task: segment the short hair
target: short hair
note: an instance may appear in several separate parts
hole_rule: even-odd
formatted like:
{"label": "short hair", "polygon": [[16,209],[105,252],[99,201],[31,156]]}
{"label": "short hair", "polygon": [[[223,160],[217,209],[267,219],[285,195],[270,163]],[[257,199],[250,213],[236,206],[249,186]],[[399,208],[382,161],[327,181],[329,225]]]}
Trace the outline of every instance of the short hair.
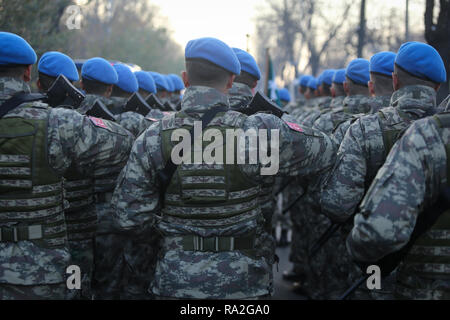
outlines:
{"label": "short hair", "polygon": [[301,85],[300,88],[300,93],[304,94],[308,88],[308,87]]}
{"label": "short hair", "polygon": [[333,89],[334,87],[335,95],[338,96],[343,96],[347,95],[345,93],[344,87],[342,83],[338,83],[334,82],[332,84]]}
{"label": "short hair", "polygon": [[116,97],[122,97],[126,98],[130,97],[133,93],[130,93],[123,90],[119,87],[115,85],[113,85],[113,87],[112,91],[111,96]]}
{"label": "short hair", "polygon": [[188,75],[191,85],[200,85],[214,87],[225,87],[228,80],[232,75],[232,73],[208,61],[201,59],[186,59],[186,71]]}
{"label": "short hair", "polygon": [[82,78],[83,87],[86,93],[89,94],[94,94],[101,95],[105,94],[105,93],[111,85],[100,82],[96,80],[92,80],[84,78]]}
{"label": "short hair", "polygon": [[391,94],[394,92],[393,85],[392,77],[383,74],[371,72],[370,75],[371,80],[373,84],[373,88],[375,92],[375,95],[379,96]]}
{"label": "short hair", "polygon": [[331,86],[327,84],[324,82],[323,81],[321,85],[323,89],[323,94],[326,95],[331,96]]}
{"label": "short hair", "polygon": [[19,78],[23,76],[25,72],[29,65],[24,65],[17,64],[13,65],[10,65],[0,66],[0,77],[8,77]]}
{"label": "short hair", "polygon": [[429,79],[426,79],[418,77],[413,75],[396,64],[394,66],[394,73],[397,75],[400,88],[401,87],[403,87],[411,85],[421,85],[430,87],[434,88],[439,84]]}
{"label": "short hair", "polygon": [[41,72],[38,72],[39,80],[41,87],[43,91],[47,92],[52,85],[53,83],[56,79],[56,77],[53,77],[45,74]]}
{"label": "short hair", "polygon": [[348,85],[349,93],[349,95],[359,95],[357,94],[365,95],[369,95],[369,93],[368,84],[364,85],[364,84],[357,83],[355,82],[347,76],[346,77],[346,81]]}
{"label": "short hair", "polygon": [[236,77],[234,81],[234,82],[239,83],[245,84],[246,85],[253,89],[256,86],[258,79],[249,73],[244,71],[241,71],[241,74],[237,76]]}

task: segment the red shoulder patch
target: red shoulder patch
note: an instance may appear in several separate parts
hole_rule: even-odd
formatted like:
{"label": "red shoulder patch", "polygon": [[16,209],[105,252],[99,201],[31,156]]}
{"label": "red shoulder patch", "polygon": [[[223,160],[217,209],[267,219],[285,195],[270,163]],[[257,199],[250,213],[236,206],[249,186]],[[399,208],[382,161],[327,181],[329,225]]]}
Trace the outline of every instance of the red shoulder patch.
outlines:
{"label": "red shoulder patch", "polygon": [[95,126],[101,127],[107,129],[108,129],[108,127],[106,123],[105,123],[103,119],[98,118],[90,116],[89,117],[89,118]]}
{"label": "red shoulder patch", "polygon": [[148,117],[146,117],[146,119],[154,122],[158,121],[159,120],[154,118]]}
{"label": "red shoulder patch", "polygon": [[286,120],[286,123],[291,129],[299,132],[303,132],[304,131],[300,126],[300,125],[296,123],[288,122]]}

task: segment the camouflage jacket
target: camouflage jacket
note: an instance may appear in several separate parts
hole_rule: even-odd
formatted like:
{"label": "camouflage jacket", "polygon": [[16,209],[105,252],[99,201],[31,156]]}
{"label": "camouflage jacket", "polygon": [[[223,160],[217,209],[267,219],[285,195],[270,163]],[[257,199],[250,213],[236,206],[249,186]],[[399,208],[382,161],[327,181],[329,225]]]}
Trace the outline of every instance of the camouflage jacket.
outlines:
{"label": "camouflage jacket", "polygon": [[[50,108],[41,102],[25,103],[9,112],[3,117],[37,117],[48,119],[47,138],[47,156],[49,167],[62,177],[69,168],[75,168],[79,173],[81,177],[93,177],[107,175],[118,175],[120,170],[126,161],[133,141],[129,133],[116,124],[99,119],[86,117],[75,111],[61,108]],[[70,264],[70,255],[67,247],[63,249],[46,249],[41,247],[33,241],[20,241],[16,242],[0,242],[0,283],[5,283],[23,285],[34,285],[58,283],[65,281],[66,269]],[[28,85],[23,81],[11,78],[0,78],[0,104],[18,92],[30,92]]]}
{"label": "camouflage jacket", "polygon": [[301,110],[306,107],[307,103],[307,101],[303,94],[298,93],[298,96],[296,97],[296,101],[292,102],[285,107],[285,108],[288,113],[292,113],[297,110]]}
{"label": "camouflage jacket", "polygon": [[247,104],[252,100],[253,96],[252,92],[249,86],[245,85],[246,84],[238,83],[234,82],[232,87],[229,91],[229,99],[230,107],[233,108],[239,106],[243,106]]}
{"label": "camouflage jacket", "polygon": [[331,104],[332,98],[328,96],[324,97],[320,97],[316,99],[315,100],[315,107],[313,111],[303,118],[301,122],[306,126],[308,127],[312,127],[315,121],[323,114],[330,110],[330,106]]}
{"label": "camouflage jacket", "polygon": [[124,128],[131,132],[134,136],[134,137],[138,137],[140,133],[144,131],[148,126],[148,122],[146,120],[145,122],[145,117],[138,113],[129,111],[130,112],[125,112],[120,114],[116,116],[117,122]]}
{"label": "camouflage jacket", "polygon": [[[167,117],[149,127],[135,142],[128,163],[120,175],[118,185],[114,193],[112,203],[116,208],[114,218],[119,226],[125,230],[133,230],[147,224],[153,224],[164,236],[164,243],[159,253],[154,280],[150,286],[153,293],[160,296],[183,298],[249,298],[268,294],[270,289],[268,281],[271,265],[262,257],[250,257],[238,251],[212,252],[184,251],[179,241],[171,240],[176,234],[193,234],[187,225],[172,225],[164,219],[157,219],[161,212],[160,208],[159,181],[156,173],[164,168],[161,140],[161,129],[163,121],[173,121],[173,117]],[[242,129],[275,129],[279,134],[279,167],[278,174],[304,177],[317,174],[330,167],[334,162],[336,147],[327,135],[293,124],[288,124],[273,115],[265,114],[257,114],[246,118]],[[182,111],[188,114],[192,119],[199,119],[203,113],[212,107],[229,106],[228,97],[217,90],[208,87],[194,86],[187,89],[182,101]],[[260,184],[262,180],[260,173],[262,163],[250,164],[238,164],[239,170],[255,183]],[[226,115],[212,119],[210,125],[221,122]],[[234,111],[227,111],[231,116]]]}
{"label": "camouflage jacket", "polygon": [[335,221],[346,221],[355,211],[369,185],[386,158],[388,151],[385,147],[383,131],[394,130],[402,130],[407,128],[413,120],[433,114],[435,110],[435,92],[433,88],[422,86],[409,86],[396,91],[391,98],[391,107],[382,109],[376,114],[363,116],[356,120],[348,129],[343,139],[338,152],[336,164],[327,182],[324,186],[321,195],[321,203],[322,211]]}
{"label": "camouflage jacket", "polygon": [[[340,120],[341,122],[337,124],[334,128],[332,134],[333,132],[333,137],[340,145],[340,143],[344,137],[346,132],[349,127],[354,121],[360,117],[365,115],[367,113],[357,113],[346,119],[346,117],[342,117]],[[375,113],[381,109],[390,105],[391,96],[378,96],[374,97],[371,97],[366,101],[371,114]],[[339,121],[337,117],[335,121]]]}
{"label": "camouflage jacket", "polygon": [[[450,143],[450,128],[439,128],[435,120],[431,116],[414,122],[399,141],[395,145],[377,175],[363,200],[359,212],[355,217],[353,229],[347,239],[347,248],[350,254],[357,260],[371,263],[377,261],[386,255],[400,249],[409,242],[419,214],[425,208],[434,202],[448,182],[447,169],[448,160],[446,150]],[[403,298],[416,299],[448,299],[450,284],[448,268],[438,268],[446,265],[437,256],[448,255],[447,247],[443,245],[443,241],[448,241],[449,235],[444,228],[441,232],[435,229],[433,233],[429,231],[424,235],[436,243],[439,252],[428,254],[434,262],[423,267],[434,268],[434,274],[438,273],[438,277],[432,274],[424,275],[425,270],[416,264],[409,261],[408,256],[414,254],[415,250],[427,248],[414,244],[407,257],[399,266],[397,270],[397,277],[396,294]],[[422,256],[427,251],[419,252]]]}
{"label": "camouflage jacket", "polygon": [[344,96],[339,96],[334,98],[333,98],[330,104],[330,109],[320,115],[318,119],[314,121],[312,128],[319,130],[329,135],[330,134],[332,133],[334,128],[334,124],[331,118],[332,114],[332,112],[340,110],[342,110],[343,106],[343,102],[345,98]]}

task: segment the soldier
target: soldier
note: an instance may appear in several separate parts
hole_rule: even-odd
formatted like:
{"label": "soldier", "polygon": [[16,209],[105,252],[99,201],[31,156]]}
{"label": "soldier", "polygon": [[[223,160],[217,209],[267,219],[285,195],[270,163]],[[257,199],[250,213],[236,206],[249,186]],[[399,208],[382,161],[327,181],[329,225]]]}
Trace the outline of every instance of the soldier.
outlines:
{"label": "soldier", "polygon": [[[449,196],[450,140],[450,113],[444,113],[415,121],[400,140],[395,144],[386,161],[377,174],[362,203],[359,211],[354,220],[355,224],[347,239],[347,249],[354,259],[367,265],[376,264],[383,257],[406,247],[408,250],[397,270],[395,293],[395,299],[450,299],[449,257],[446,250],[449,246]],[[431,68],[424,62],[437,64],[435,60],[430,60],[427,56],[421,67],[428,69],[421,71],[436,82],[444,82],[446,75],[444,68],[441,72],[429,74]],[[423,233],[412,233],[417,228],[424,228]],[[384,278],[380,285],[384,289]],[[382,274],[384,265],[380,265]]]}
{"label": "soldier", "polygon": [[[392,73],[394,70],[395,53],[389,52],[380,52],[371,57],[369,68],[370,74],[370,81],[368,82],[368,86],[371,97],[367,102],[368,105],[369,113],[377,113],[381,108],[389,106],[391,97],[393,92],[392,79]],[[338,117],[335,117],[335,122],[340,123],[334,128],[333,135],[337,141],[341,142],[349,126],[359,117],[364,115],[364,113],[356,114],[344,121]]]}
{"label": "soldier", "polygon": [[163,103],[167,101],[168,101],[168,96],[169,86],[164,76],[156,72],[150,72],[155,82],[157,90],[157,96]]}
{"label": "soldier", "polygon": [[323,114],[329,111],[332,98],[331,95],[331,91],[332,79],[335,71],[331,69],[327,69],[319,76],[317,84],[317,88],[319,92],[318,97],[314,102],[315,109],[307,116],[302,119],[302,123],[308,127],[312,127],[315,121]]}
{"label": "soldier", "polygon": [[171,98],[171,103],[178,107],[180,105],[181,101],[181,91],[185,89],[184,84],[182,80],[178,75],[174,74],[169,74],[169,76],[171,79],[174,86],[174,91]]}
{"label": "soldier", "polygon": [[[445,70],[443,62],[436,50],[427,44],[416,42],[408,42],[401,46],[396,56],[393,77],[393,86],[395,91],[391,99],[391,107],[384,108],[375,114],[361,117],[352,124],[347,131],[339,149],[337,162],[327,181],[323,186],[320,196],[320,201],[322,212],[335,222],[340,223],[347,221],[354,213],[365,192],[381,166],[384,162],[389,151],[404,130],[415,120],[436,113],[436,91],[439,87],[441,82],[445,82]],[[355,269],[349,282],[354,281],[358,274]],[[342,235],[346,235],[345,230]]]}
{"label": "soldier", "polygon": [[156,92],[156,85],[154,80],[150,73],[145,71],[136,71],[138,72],[134,72],[134,74],[138,82],[138,87],[139,87],[138,91],[141,96],[145,99],[151,94]]}
{"label": "soldier", "polygon": [[290,94],[288,89],[284,88],[283,88],[279,90],[278,91],[279,98],[280,100],[283,108],[284,108],[290,103],[291,99]]}
{"label": "soldier", "polygon": [[[147,225],[152,226],[162,235],[161,248],[158,254],[155,275],[149,289],[158,297],[187,298],[229,298],[234,299],[264,297],[270,294],[270,266],[257,247],[254,237],[261,232],[265,222],[257,200],[260,181],[260,169],[268,168],[259,164],[224,164],[224,157],[212,164],[202,162],[195,164],[183,163],[178,166],[166,166],[166,162],[173,163],[171,136],[173,131],[184,126],[192,128],[194,120],[199,119],[220,131],[241,128],[245,131],[250,128],[279,130],[280,148],[279,174],[304,176],[318,173],[334,162],[335,145],[326,135],[282,120],[272,115],[261,113],[249,116],[230,110],[227,92],[231,88],[235,75],[240,74],[240,64],[232,49],[219,40],[212,38],[202,38],[188,42],[185,52],[187,72],[183,72],[183,80],[187,88],[182,101],[182,111],[167,117],[153,125],[136,140],[128,165],[122,172],[120,181],[114,195],[113,203],[116,207],[115,218],[121,229],[134,231]],[[167,192],[160,194],[160,189],[168,170],[164,167],[176,169],[175,175],[168,182]],[[164,169],[164,174],[157,174]]]}
{"label": "soldier", "polygon": [[[92,178],[80,179],[80,175],[74,168],[70,168],[65,174],[66,179],[63,184],[65,198],[69,203],[69,207],[64,209],[67,227],[67,233],[70,252],[73,263],[79,266],[83,272],[82,283],[81,282],[82,289],[77,298],[92,299],[91,282],[94,259],[94,239],[97,223],[97,216],[94,201],[94,184]],[[37,81],[37,86],[42,92],[46,92],[59,75],[63,74],[69,81],[78,81],[78,73],[75,64],[71,58],[66,55],[59,52],[47,52],[40,59],[38,65],[38,71],[39,77]]]}
{"label": "soldier", "polygon": [[302,123],[303,120],[314,112],[317,111],[317,106],[316,108],[315,103],[319,97],[318,87],[318,83],[316,78],[312,77],[310,77],[306,85],[305,97],[307,100],[307,106],[304,110],[300,109],[295,109],[292,115],[296,118],[298,122]]}
{"label": "soldier", "polygon": [[88,60],[83,64],[81,72],[81,80],[80,85],[85,92],[86,96],[78,110],[80,113],[85,114],[94,105],[94,101],[98,99],[107,106],[112,102],[109,99],[111,95],[113,86],[118,82],[118,76],[116,71],[107,60],[99,57],[95,57]]}
{"label": "soldier", "polygon": [[54,51],[44,53],[39,61],[38,66],[38,75],[37,86],[40,92],[47,92],[48,90],[59,75],[62,74],[70,81],[73,83],[79,80],[79,76],[75,64],[72,59],[68,56],[62,53]]}
{"label": "soldier", "polygon": [[346,69],[340,69],[335,71],[332,79],[331,92],[333,98],[330,104],[330,109],[319,117],[313,124],[313,128],[321,131],[325,133],[330,135],[333,131],[336,124],[332,120],[332,112],[343,112],[343,102],[346,96],[343,83],[345,82],[345,73]]}
{"label": "soldier", "polygon": [[298,93],[296,96],[296,101],[294,101],[286,106],[286,112],[291,113],[295,110],[301,109],[305,107],[307,100],[304,95],[306,91],[307,90],[306,85],[311,76],[307,75],[304,75],[298,78]]}
{"label": "soldier", "polygon": [[253,96],[252,90],[256,87],[259,80],[261,76],[260,70],[257,64],[255,59],[250,54],[243,50],[236,48],[232,48],[237,57],[240,63],[241,67],[241,74],[235,77],[232,88],[229,91],[229,95],[230,107],[233,108],[238,109],[247,105],[252,100]]}
{"label": "soldier", "polygon": [[110,99],[112,103],[108,106],[113,113],[116,114],[116,119],[119,124],[130,132],[136,137],[144,130],[146,129],[148,125],[144,118],[144,116],[138,113],[129,111],[123,113],[123,109],[127,101],[133,94],[137,92],[139,88],[138,81],[129,67],[124,64],[116,64],[112,66],[116,70],[118,77],[118,82],[113,86],[113,90]]}
{"label": "soldier", "polygon": [[85,117],[72,110],[57,108],[49,108],[47,104],[29,95],[30,89],[27,83],[30,79],[32,65],[36,62],[36,54],[29,44],[19,36],[5,32],[0,32],[0,95],[2,115],[0,122],[1,139],[0,148],[1,181],[0,222],[1,237],[0,244],[0,299],[64,299],[74,295],[68,293],[65,279],[66,269],[71,264],[64,213],[66,203],[63,199],[62,178],[71,168],[77,171],[80,177],[101,176],[105,175],[116,177],[127,158],[133,139],[113,123],[105,122],[100,119]]}

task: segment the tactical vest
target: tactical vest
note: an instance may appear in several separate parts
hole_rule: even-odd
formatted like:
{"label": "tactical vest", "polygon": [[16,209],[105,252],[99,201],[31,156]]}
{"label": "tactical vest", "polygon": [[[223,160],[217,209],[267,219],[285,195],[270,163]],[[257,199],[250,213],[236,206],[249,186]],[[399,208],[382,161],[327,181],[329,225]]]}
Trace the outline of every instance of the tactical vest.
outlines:
{"label": "tactical vest", "polygon": [[33,106],[33,112],[24,112],[25,116],[15,116],[11,113],[0,119],[0,242],[32,241],[42,247],[63,247],[67,238],[64,214],[64,206],[62,180],[50,167],[48,163],[47,129],[49,113],[47,107]]}
{"label": "tactical vest", "polygon": [[64,182],[65,199],[69,201],[70,206],[65,211],[68,235],[68,239],[73,241],[92,239],[95,233],[97,224],[97,217],[94,202],[94,181],[92,178],[88,179],[79,179],[77,173],[69,171],[66,175]]}
{"label": "tactical vest", "polygon": [[[254,245],[254,232],[261,217],[261,212],[258,200],[260,189],[259,185],[251,181],[240,171],[236,161],[237,157],[236,151],[237,139],[235,138],[234,164],[179,164],[165,194],[162,219],[174,225],[183,225],[185,230],[196,230],[192,234],[183,237],[183,249],[191,251],[215,251],[252,250]],[[162,122],[162,146],[164,161],[168,160],[175,144],[171,140],[172,131],[179,128],[190,129],[194,122],[183,112],[179,112],[167,120]],[[241,128],[246,116],[237,112],[222,113],[217,114],[207,127],[208,129],[216,129],[221,132],[225,147],[226,139],[226,129],[232,129]],[[223,147],[223,163],[226,163],[226,148]],[[211,142],[203,142],[203,151],[207,145]],[[191,147],[191,160],[193,160],[193,151]],[[208,131],[204,128],[203,133]]]}
{"label": "tactical vest", "polygon": [[385,110],[378,111],[380,127],[382,131],[383,139],[385,154],[385,159],[396,142],[396,141],[400,139],[403,134],[409,127],[411,123],[412,119],[408,115],[408,114],[397,108],[395,109],[400,117],[399,121],[394,121],[385,114]]}
{"label": "tactical vest", "polygon": [[[443,213],[442,213],[432,227],[425,233],[417,239],[406,256],[403,263],[413,268],[415,274],[421,277],[430,279],[450,281],[450,207]],[[433,290],[421,289],[419,283],[416,288],[411,288],[411,284],[405,284],[403,279],[408,278],[408,272],[403,268],[397,277],[399,290],[398,291],[408,297],[410,293],[419,291],[423,294],[430,296]],[[450,128],[450,113],[446,113],[433,116],[432,118],[440,129],[445,128]],[[447,164],[447,186],[450,186],[450,145],[445,145]],[[441,299],[450,299],[450,289],[446,290],[439,290],[438,294]]]}

